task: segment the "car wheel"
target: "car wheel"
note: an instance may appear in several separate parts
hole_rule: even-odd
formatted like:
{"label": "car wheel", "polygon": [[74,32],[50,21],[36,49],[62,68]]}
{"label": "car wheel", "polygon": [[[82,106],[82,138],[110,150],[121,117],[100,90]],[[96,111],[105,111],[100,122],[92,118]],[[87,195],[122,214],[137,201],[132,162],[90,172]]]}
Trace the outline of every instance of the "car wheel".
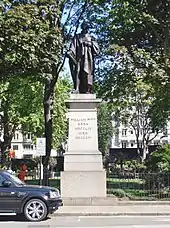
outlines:
{"label": "car wheel", "polygon": [[47,208],[46,204],[41,200],[39,199],[32,199],[30,200],[25,204],[24,209],[24,214],[27,220],[32,221],[40,221],[44,220],[47,216]]}

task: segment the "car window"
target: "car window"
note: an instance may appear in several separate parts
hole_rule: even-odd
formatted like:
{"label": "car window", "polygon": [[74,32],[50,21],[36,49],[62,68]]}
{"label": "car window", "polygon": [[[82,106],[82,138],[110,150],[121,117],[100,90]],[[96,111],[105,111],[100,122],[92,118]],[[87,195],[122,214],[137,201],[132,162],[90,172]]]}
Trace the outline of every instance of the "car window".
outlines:
{"label": "car window", "polygon": [[3,185],[3,181],[5,181],[5,179],[0,173],[0,187],[4,186]]}
{"label": "car window", "polygon": [[23,183],[20,179],[13,175],[7,172],[6,173],[7,176],[10,180],[11,181],[18,185],[25,185],[24,182]]}

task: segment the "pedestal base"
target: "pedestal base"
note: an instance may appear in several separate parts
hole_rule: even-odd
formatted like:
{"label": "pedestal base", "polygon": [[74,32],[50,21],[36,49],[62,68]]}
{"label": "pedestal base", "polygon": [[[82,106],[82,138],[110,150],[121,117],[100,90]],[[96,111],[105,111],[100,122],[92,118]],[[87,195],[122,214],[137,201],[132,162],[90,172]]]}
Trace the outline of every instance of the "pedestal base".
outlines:
{"label": "pedestal base", "polygon": [[60,182],[61,190],[61,197],[65,198],[74,197],[78,198],[79,197],[85,198],[88,197],[106,197],[106,172],[104,171],[63,171],[65,172],[61,172],[61,184]]}
{"label": "pedestal base", "polygon": [[62,199],[64,206],[116,206],[120,204],[118,203],[121,203],[117,197],[113,196],[111,197],[87,197],[75,198],[77,197],[69,198],[62,198]]}

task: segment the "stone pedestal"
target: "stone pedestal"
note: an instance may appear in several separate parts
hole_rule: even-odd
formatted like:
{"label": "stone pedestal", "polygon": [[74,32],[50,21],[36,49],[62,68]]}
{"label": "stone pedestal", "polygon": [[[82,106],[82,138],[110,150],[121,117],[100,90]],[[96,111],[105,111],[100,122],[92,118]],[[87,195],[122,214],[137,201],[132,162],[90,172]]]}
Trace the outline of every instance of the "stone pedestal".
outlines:
{"label": "stone pedestal", "polygon": [[68,145],[68,149],[64,156],[64,172],[61,173],[61,196],[64,198],[73,198],[71,197],[81,198],[106,197],[106,174],[103,168],[102,159],[102,155],[98,148],[98,142],[97,119],[97,106],[100,102],[100,100],[97,100],[95,94],[71,94],[70,98],[67,103],[69,107],[68,112],[69,126]]}

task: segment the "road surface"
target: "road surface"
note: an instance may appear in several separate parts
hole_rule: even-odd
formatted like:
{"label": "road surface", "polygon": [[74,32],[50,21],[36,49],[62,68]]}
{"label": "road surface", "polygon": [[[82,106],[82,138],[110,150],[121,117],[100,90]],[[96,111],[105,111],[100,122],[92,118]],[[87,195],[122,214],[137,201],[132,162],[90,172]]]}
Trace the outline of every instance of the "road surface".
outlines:
{"label": "road surface", "polygon": [[80,216],[74,217],[70,216],[68,217],[60,216],[62,217],[56,216],[58,217],[52,217],[42,222],[34,223],[29,222],[25,221],[20,221],[20,218],[12,217],[0,217],[0,227],[3,228],[65,228],[118,228],[170,228],[170,217],[158,217],[160,216],[154,217],[136,216],[132,217],[128,216],[127,217],[119,216],[118,217],[114,216],[113,217],[109,216],[105,217],[97,216]]}

